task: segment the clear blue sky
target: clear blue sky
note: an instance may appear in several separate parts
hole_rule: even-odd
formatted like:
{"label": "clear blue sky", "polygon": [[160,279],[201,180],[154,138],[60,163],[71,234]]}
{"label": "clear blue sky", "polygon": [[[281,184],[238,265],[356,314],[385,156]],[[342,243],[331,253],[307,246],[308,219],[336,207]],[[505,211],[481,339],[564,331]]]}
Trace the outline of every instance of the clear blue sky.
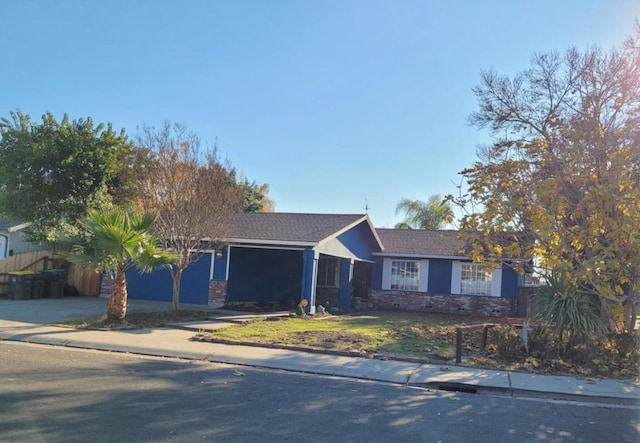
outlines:
{"label": "clear blue sky", "polygon": [[487,134],[468,126],[465,119],[477,104],[471,92],[482,70],[491,68],[508,75],[527,67],[532,53],[566,49],[569,45],[611,47],[632,33],[635,17],[640,17],[640,0],[403,1],[349,0],[282,1],[278,0],[176,1],[147,0],[71,1],[0,0],[0,115],[4,117],[17,108],[37,118],[46,111],[108,122],[133,134],[140,123],[157,125],[166,119],[185,123],[205,141],[218,140],[218,146],[248,179],[269,183],[277,211],[302,212],[363,213],[366,197],[374,225],[381,227],[395,225],[394,207],[401,198],[426,199],[429,195],[454,193],[459,171],[474,162],[476,146],[487,141]]}

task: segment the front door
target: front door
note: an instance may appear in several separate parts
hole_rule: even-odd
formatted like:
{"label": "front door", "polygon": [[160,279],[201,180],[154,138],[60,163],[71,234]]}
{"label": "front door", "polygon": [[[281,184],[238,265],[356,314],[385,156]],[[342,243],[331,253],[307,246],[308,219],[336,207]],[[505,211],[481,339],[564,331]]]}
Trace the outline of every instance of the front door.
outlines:
{"label": "front door", "polygon": [[372,264],[367,262],[361,262],[357,261],[354,263],[353,280],[353,296],[355,297],[368,298],[369,291],[371,279]]}

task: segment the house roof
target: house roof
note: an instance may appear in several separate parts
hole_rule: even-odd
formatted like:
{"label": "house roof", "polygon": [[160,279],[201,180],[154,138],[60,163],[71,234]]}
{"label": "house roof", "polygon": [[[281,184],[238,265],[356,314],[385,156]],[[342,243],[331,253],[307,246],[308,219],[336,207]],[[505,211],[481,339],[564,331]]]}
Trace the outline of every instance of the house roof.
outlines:
{"label": "house roof", "polygon": [[[369,222],[368,216],[364,214],[328,214],[278,213],[246,213],[238,214],[235,219],[231,241],[260,242],[280,242],[306,244],[316,244],[326,239],[339,234],[345,230],[363,221]],[[375,231],[372,227],[372,233],[376,235]]]}
{"label": "house roof", "polygon": [[0,231],[11,232],[17,231],[25,228],[30,225],[30,223],[22,221],[18,219],[10,217],[0,217]]}
{"label": "house roof", "polygon": [[377,255],[401,255],[431,257],[465,257],[466,245],[465,239],[459,238],[459,232],[454,230],[433,230],[411,229],[389,229],[377,228],[376,230],[385,250]]}

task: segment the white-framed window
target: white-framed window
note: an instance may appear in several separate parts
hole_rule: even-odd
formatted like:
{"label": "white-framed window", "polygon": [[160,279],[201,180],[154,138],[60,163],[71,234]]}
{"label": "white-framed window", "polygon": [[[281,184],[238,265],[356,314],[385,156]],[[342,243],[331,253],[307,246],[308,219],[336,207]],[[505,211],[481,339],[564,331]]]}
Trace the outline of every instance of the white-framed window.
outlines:
{"label": "white-framed window", "polygon": [[483,264],[475,263],[462,263],[461,266],[460,289],[460,294],[481,295],[492,296],[492,273],[488,272]]}
{"label": "white-framed window", "polygon": [[339,276],[340,262],[337,257],[320,256],[318,263],[318,267],[317,286],[332,287],[339,287]]}
{"label": "white-framed window", "polygon": [[420,274],[420,263],[416,261],[400,260],[393,260],[391,263],[391,272],[390,289],[400,290],[419,291]]}

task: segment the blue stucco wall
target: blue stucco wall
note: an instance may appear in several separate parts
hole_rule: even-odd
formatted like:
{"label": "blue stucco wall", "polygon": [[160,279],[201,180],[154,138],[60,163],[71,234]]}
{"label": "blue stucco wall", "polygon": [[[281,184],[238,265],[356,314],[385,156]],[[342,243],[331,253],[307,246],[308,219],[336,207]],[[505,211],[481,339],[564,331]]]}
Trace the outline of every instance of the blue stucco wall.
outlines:
{"label": "blue stucco wall", "polygon": [[[451,283],[452,261],[439,259],[429,259],[428,280],[429,293],[438,293],[447,294],[451,292]],[[376,256],[372,272],[372,276],[371,289],[382,290],[383,257]],[[422,260],[421,258],[399,257],[385,257],[387,258],[401,260]]]}
{"label": "blue stucco wall", "polygon": [[[129,298],[138,299],[170,302],[172,299],[172,280],[168,269],[161,269],[150,273],[140,274],[138,270],[134,268],[127,271],[128,294]],[[186,268],[181,279],[180,302],[190,304],[208,305],[209,280],[211,260],[211,254],[206,254]]]}
{"label": "blue stucco wall", "polygon": [[[451,286],[452,260],[440,259],[429,259],[429,270],[428,293],[435,294],[451,294]],[[501,286],[501,297],[506,298],[516,298],[520,277],[513,269],[505,266],[502,271]],[[372,275],[371,290],[382,290],[383,257],[375,257],[375,263],[373,267]],[[411,258],[403,257],[386,257],[388,258],[402,260],[412,260]]]}
{"label": "blue stucco wall", "polygon": [[503,266],[502,272],[501,293],[501,297],[515,299],[517,296],[517,292],[519,284],[520,276],[516,271],[509,267]]}
{"label": "blue stucco wall", "polygon": [[380,248],[375,238],[372,233],[368,223],[363,222],[338,236],[337,239],[342,245],[354,254],[355,258],[363,260],[372,260],[372,252],[380,252]]}
{"label": "blue stucco wall", "polygon": [[434,259],[429,259],[429,276],[428,287],[430,293],[445,294],[451,293],[451,284],[452,264],[452,260]]}
{"label": "blue stucco wall", "polygon": [[383,262],[383,258],[376,256],[374,259],[374,263],[372,268],[371,277],[371,289],[378,290],[382,290],[382,284]]}
{"label": "blue stucco wall", "polygon": [[223,250],[223,253],[221,257],[214,256],[214,269],[213,280],[220,281],[226,280],[226,273],[228,248],[225,247]]}
{"label": "blue stucco wall", "polygon": [[318,253],[334,256],[352,258],[358,260],[372,261],[372,252],[380,252],[380,247],[375,238],[367,222],[362,222],[337,236],[321,243],[316,249]]}
{"label": "blue stucco wall", "polygon": [[229,276],[227,290],[227,302],[261,302],[278,301],[286,303],[299,300],[301,292],[302,274],[303,263],[302,258],[302,251],[261,249],[257,248],[232,248],[230,256]]}

